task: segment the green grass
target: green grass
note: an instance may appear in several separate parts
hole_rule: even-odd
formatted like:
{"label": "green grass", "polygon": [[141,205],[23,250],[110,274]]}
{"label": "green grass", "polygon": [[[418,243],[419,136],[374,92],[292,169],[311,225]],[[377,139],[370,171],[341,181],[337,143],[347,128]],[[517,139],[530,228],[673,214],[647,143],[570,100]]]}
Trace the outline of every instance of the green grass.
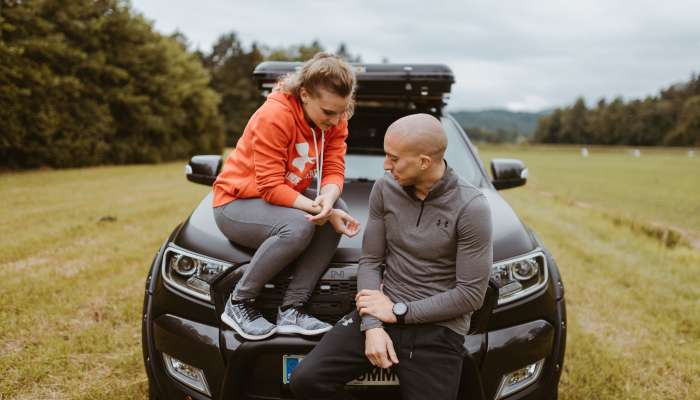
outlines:
{"label": "green grass", "polygon": [[[643,153],[640,160],[604,149],[583,160],[574,148],[530,147],[482,147],[483,158],[510,157],[523,159],[531,170],[527,186],[502,192],[526,223],[535,229],[557,259],[565,283],[569,322],[567,353],[560,391],[561,399],[700,399],[700,251],[687,245],[668,246],[642,229],[652,222],[676,226],[686,231],[698,233],[700,195],[692,173],[700,170],[700,160],[680,159],[671,152]],[[152,257],[166,236],[192,209],[209,189],[185,181],[182,162],[155,166],[131,166],[0,174],[0,288],[0,369],[5,373],[0,382],[0,399],[83,399],[146,398],[147,386],[140,349],[140,317],[144,280]],[[640,171],[642,161],[653,165]]]}
{"label": "green grass", "polygon": [[609,211],[614,215],[626,219],[675,228],[696,238],[700,237],[700,155],[688,157],[686,149],[653,148],[649,149],[642,148],[640,157],[633,157],[629,148],[589,146],[589,157],[582,157],[578,146],[512,146],[479,146],[482,157],[487,161],[493,158],[517,158],[524,161],[529,170],[528,191],[534,190],[546,194],[551,194],[566,200],[575,201],[581,206],[590,206]]}
{"label": "green grass", "polygon": [[[683,158],[683,153],[661,151],[655,154],[643,154],[641,160],[610,149],[599,149],[603,154],[582,159],[576,150],[569,148],[541,147],[481,147],[480,154],[485,161],[498,157],[521,158],[529,168],[529,181],[526,186],[501,192],[524,221],[535,229],[553,254],[559,266],[565,284],[569,327],[565,366],[560,389],[561,399],[700,399],[700,250],[686,245],[670,247],[636,227],[651,223],[674,224],[697,234],[700,187],[690,184],[700,170],[700,160]],[[635,224],[617,224],[621,218]]]}
{"label": "green grass", "polygon": [[108,167],[57,171],[41,171],[0,175],[0,195],[3,200],[0,230],[0,337],[2,341],[0,368],[6,374],[0,381],[0,398],[27,399],[146,398],[147,385],[141,358],[140,337],[140,315],[145,278],[152,257],[174,226],[186,216],[207,191],[206,187],[186,182],[181,162],[157,166]]}

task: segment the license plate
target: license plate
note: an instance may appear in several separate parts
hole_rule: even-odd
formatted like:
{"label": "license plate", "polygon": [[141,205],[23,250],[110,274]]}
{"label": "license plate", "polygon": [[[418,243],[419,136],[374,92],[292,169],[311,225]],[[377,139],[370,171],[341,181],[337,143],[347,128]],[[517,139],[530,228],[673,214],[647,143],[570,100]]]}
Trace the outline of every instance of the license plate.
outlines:
{"label": "license plate", "polygon": [[[350,386],[392,386],[399,385],[398,377],[394,368],[385,369],[375,368],[361,375],[355,379],[346,384]],[[289,384],[292,371],[302,360],[304,356],[302,355],[283,355],[283,374],[282,379],[284,384]]]}

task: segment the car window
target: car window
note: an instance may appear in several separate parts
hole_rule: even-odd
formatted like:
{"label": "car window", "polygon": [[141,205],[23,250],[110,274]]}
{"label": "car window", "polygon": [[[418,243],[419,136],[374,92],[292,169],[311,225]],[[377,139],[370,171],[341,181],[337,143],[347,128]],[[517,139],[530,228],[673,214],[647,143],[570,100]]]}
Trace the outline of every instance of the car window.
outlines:
{"label": "car window", "polygon": [[[448,145],[445,156],[448,164],[463,178],[474,185],[479,187],[483,186],[483,176],[477,162],[469,150],[460,130],[453,121],[447,118],[442,118],[443,127],[448,138]],[[346,171],[345,175],[347,180],[376,180],[384,174],[383,164],[384,156],[379,154],[356,154],[349,152],[346,156]],[[351,130],[350,134],[352,137],[353,133]]]}
{"label": "car window", "polygon": [[461,177],[474,185],[478,187],[484,186],[484,177],[479,166],[479,162],[475,158],[469,149],[461,129],[450,118],[442,118],[442,124],[448,139],[448,146],[445,155],[447,162]]}

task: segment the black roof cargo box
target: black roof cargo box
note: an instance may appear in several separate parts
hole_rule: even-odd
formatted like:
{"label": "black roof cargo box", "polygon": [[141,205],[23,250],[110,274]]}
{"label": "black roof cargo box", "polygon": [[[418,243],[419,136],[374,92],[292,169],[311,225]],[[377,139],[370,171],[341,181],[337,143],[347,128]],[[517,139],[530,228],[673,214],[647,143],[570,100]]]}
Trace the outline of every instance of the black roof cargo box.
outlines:
{"label": "black roof cargo box", "polygon": [[[454,76],[450,68],[445,65],[437,64],[351,64],[357,73],[358,86],[356,94],[356,99],[359,107],[406,107],[414,109],[426,107],[441,109],[444,105],[451,90],[451,86],[454,82]],[[253,73],[259,87],[266,95],[281,76],[294,71],[301,67],[302,62],[280,62],[270,61],[259,64],[255,69]]]}

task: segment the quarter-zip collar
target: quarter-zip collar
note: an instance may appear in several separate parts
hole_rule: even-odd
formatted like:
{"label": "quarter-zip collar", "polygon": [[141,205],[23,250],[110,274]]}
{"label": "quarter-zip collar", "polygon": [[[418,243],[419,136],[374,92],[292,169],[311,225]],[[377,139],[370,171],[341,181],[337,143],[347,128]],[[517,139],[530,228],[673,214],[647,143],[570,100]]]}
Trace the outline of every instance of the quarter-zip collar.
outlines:
{"label": "quarter-zip collar", "polygon": [[445,170],[442,177],[432,186],[425,199],[421,200],[415,194],[415,186],[402,187],[410,197],[416,201],[423,203],[443,195],[453,188],[458,178],[453,169],[447,164],[446,160],[444,160],[445,164]]}

